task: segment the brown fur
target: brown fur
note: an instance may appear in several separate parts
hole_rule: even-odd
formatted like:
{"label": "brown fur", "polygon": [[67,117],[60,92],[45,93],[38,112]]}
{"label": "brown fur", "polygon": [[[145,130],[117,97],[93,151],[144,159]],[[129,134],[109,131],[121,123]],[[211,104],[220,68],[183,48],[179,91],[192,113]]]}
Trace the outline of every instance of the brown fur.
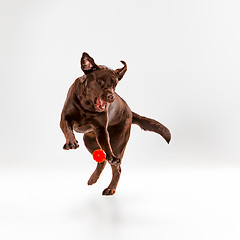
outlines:
{"label": "brown fur", "polygon": [[60,125],[66,139],[66,144],[62,147],[65,149],[75,149],[79,147],[78,143],[72,130],[80,133],[84,133],[83,139],[86,147],[91,154],[97,149],[102,148],[105,152],[107,157],[103,163],[98,163],[96,169],[91,176],[88,182],[89,185],[94,184],[98,179],[105,166],[107,161],[111,164],[113,177],[110,185],[103,191],[103,195],[114,195],[121,173],[121,161],[128,141],[130,136],[130,132],[132,123],[139,125],[142,129],[155,132],[161,135],[169,143],[171,136],[170,132],[165,126],[154,120],[144,117],[132,112],[125,101],[115,92],[116,85],[123,77],[127,69],[127,64],[123,61],[124,67],[116,70],[113,70],[106,67],[95,64],[94,59],[90,57],[87,53],[83,53],[81,60],[81,67],[85,75],[76,79],[70,88],[62,111]]}

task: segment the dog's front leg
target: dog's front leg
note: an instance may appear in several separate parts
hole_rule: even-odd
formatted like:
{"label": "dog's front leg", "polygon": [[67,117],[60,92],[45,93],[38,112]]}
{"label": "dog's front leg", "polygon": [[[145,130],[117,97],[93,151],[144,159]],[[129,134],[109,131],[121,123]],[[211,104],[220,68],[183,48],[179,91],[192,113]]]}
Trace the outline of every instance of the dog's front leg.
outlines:
{"label": "dog's front leg", "polygon": [[75,149],[79,147],[78,141],[77,141],[73,132],[73,130],[71,124],[62,116],[60,123],[60,126],[63,132],[66,139],[66,143],[64,144],[63,149],[67,150],[71,149]]}
{"label": "dog's front leg", "polygon": [[106,157],[109,163],[114,165],[116,164],[120,164],[121,162],[121,160],[115,156],[113,152],[110,144],[110,140],[108,132],[106,127],[100,126],[102,127],[99,127],[95,128],[96,138],[97,136],[97,141],[100,147],[105,151],[106,155]]}

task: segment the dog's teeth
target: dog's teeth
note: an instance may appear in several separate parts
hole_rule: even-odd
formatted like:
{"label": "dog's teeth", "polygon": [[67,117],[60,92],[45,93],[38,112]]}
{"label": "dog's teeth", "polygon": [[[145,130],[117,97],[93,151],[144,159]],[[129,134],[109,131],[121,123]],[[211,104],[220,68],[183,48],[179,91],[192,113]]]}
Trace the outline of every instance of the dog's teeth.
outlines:
{"label": "dog's teeth", "polygon": [[97,108],[102,111],[103,109],[104,111],[106,107],[106,103],[102,100],[99,98],[97,98],[96,103]]}

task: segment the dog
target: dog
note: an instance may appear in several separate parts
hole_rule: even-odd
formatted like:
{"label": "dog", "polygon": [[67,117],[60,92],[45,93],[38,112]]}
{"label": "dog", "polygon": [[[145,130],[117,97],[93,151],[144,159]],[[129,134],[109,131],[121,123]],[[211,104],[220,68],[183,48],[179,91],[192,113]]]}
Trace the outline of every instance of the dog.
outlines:
{"label": "dog", "polygon": [[75,137],[74,132],[83,133],[83,138],[85,146],[91,154],[97,149],[102,149],[106,154],[106,159],[103,163],[98,163],[96,168],[88,181],[88,186],[96,183],[107,162],[110,163],[112,170],[112,179],[108,187],[103,191],[102,195],[111,195],[115,194],[117,186],[121,173],[121,161],[130,136],[131,125],[136,124],[144,130],[152,131],[159,134],[169,143],[171,139],[171,134],[168,128],[155,120],[141,116],[131,111],[127,104],[115,91],[117,84],[123,77],[127,70],[127,64],[123,61],[121,61],[124,67],[114,70],[102,65],[97,65],[92,57],[88,54],[84,52],[81,57],[80,64],[83,71],[84,75],[76,79],[70,88],[61,114],[60,126],[67,141],[62,148],[66,150],[79,148],[79,144]]}

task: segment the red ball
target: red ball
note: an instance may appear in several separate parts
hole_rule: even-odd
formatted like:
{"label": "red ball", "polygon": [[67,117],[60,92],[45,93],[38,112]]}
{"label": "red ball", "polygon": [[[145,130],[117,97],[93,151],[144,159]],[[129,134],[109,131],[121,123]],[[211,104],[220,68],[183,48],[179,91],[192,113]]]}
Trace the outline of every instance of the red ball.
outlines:
{"label": "red ball", "polygon": [[93,159],[97,162],[99,163],[103,162],[106,158],[106,156],[105,152],[101,149],[98,149],[94,151],[92,155],[93,155]]}

